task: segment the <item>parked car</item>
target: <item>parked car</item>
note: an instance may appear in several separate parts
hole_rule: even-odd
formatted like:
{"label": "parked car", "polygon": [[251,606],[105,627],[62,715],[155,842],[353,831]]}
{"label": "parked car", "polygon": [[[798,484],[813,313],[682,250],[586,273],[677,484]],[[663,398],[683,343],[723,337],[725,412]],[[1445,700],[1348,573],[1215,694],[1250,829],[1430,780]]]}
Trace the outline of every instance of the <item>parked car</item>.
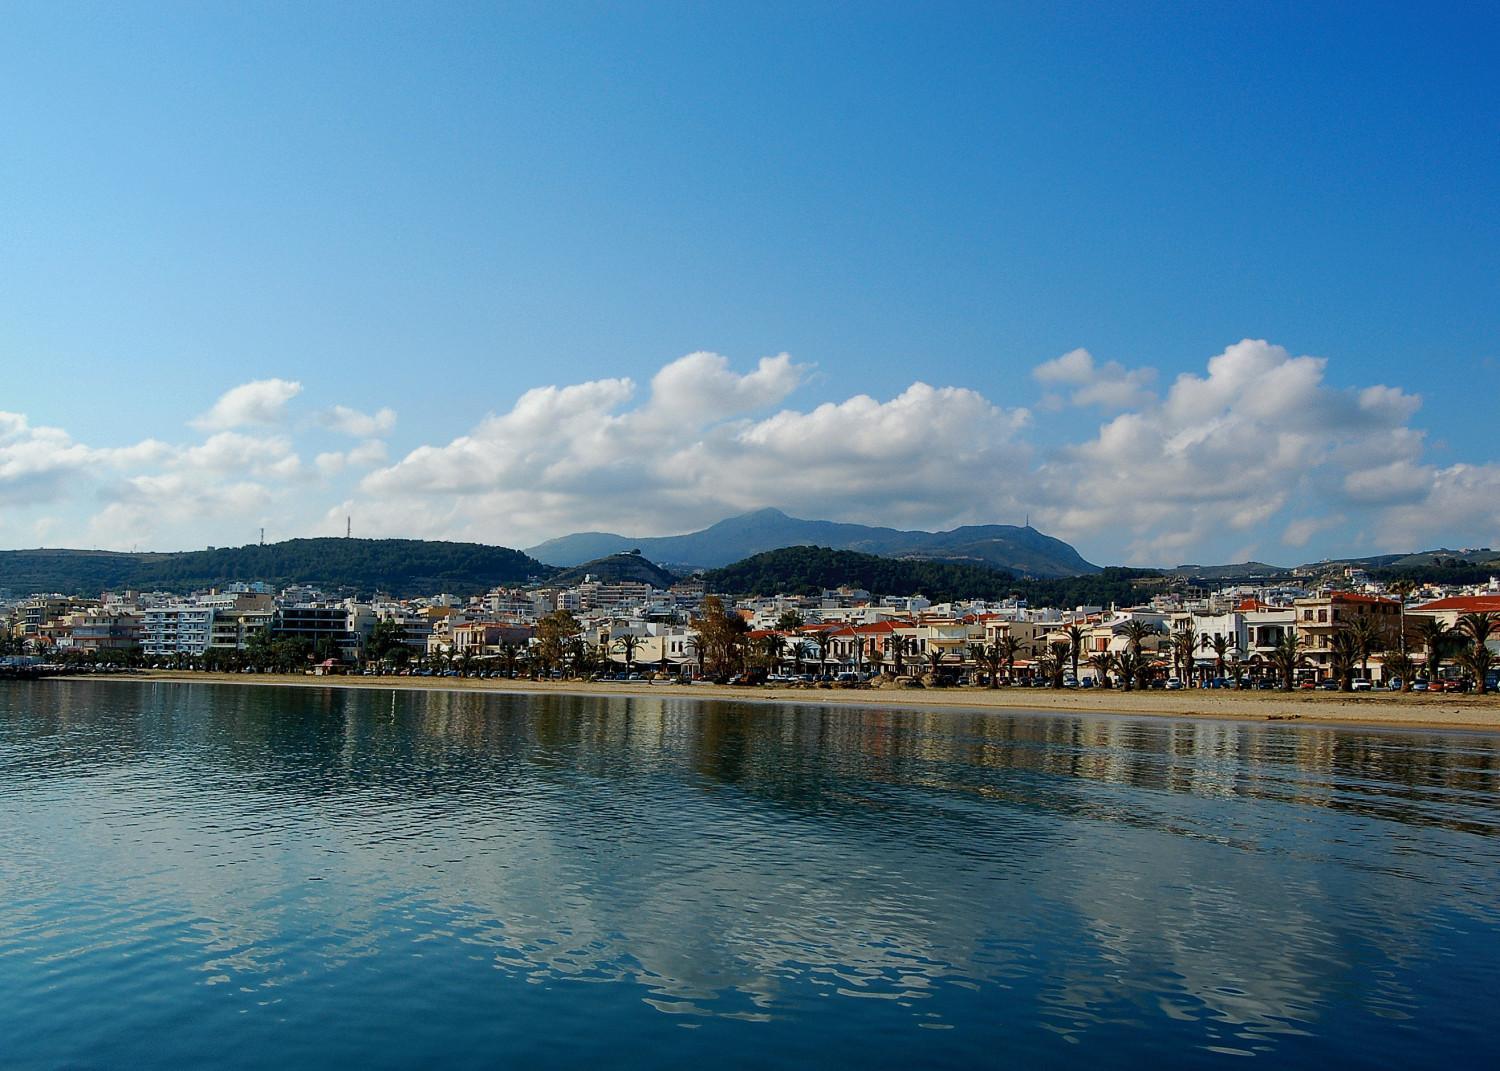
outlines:
{"label": "parked car", "polygon": [[1430,691],[1430,683],[1425,680],[1416,680],[1412,686],[1412,691],[1424,693]]}
{"label": "parked car", "polygon": [[1183,683],[1178,677],[1171,677],[1166,681],[1165,688],[1168,690],[1179,690],[1183,688]]}
{"label": "parked car", "polygon": [[1335,691],[1340,690],[1340,682],[1335,678],[1330,677],[1319,682],[1317,686],[1320,690],[1324,690]]}
{"label": "parked car", "polygon": [[1303,690],[1315,690],[1318,685],[1317,681],[1311,678],[1305,678],[1298,683],[1298,689]]}
{"label": "parked car", "polygon": [[1373,688],[1373,682],[1366,679],[1358,679],[1352,682],[1352,691],[1371,691]]}

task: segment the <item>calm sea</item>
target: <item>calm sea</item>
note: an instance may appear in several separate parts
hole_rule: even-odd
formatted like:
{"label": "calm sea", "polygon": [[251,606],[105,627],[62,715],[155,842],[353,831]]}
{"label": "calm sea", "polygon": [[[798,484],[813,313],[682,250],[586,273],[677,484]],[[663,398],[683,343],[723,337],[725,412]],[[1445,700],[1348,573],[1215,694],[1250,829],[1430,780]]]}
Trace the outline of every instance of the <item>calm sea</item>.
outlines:
{"label": "calm sea", "polygon": [[840,709],[704,701],[55,681],[0,685],[0,1065],[7,1068],[708,1066],[1027,1067],[1151,1068],[1208,1066],[1454,1068],[1492,1066],[1500,976],[1500,737],[1087,716]]}

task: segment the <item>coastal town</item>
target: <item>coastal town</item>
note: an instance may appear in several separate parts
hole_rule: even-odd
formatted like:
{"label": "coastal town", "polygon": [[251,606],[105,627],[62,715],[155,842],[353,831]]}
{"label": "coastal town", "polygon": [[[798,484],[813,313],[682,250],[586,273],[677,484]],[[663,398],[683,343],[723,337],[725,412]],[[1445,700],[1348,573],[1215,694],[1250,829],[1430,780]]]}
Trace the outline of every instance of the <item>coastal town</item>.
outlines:
{"label": "coastal town", "polygon": [[204,671],[697,682],[837,687],[997,687],[1484,692],[1496,690],[1500,652],[1500,577],[1464,587],[1380,582],[1354,568],[1318,585],[1230,583],[1213,590],[1164,590],[1133,606],[1037,606],[1018,598],[935,603],[918,593],[896,595],[842,587],[815,594],[733,598],[690,577],[667,587],[589,575],[576,585],[498,587],[479,596],[351,597],[300,584],[275,590],[263,582],[240,582],[190,594],[120,591],[89,599],[46,593],[3,603],[3,666],[8,674],[139,668]]}

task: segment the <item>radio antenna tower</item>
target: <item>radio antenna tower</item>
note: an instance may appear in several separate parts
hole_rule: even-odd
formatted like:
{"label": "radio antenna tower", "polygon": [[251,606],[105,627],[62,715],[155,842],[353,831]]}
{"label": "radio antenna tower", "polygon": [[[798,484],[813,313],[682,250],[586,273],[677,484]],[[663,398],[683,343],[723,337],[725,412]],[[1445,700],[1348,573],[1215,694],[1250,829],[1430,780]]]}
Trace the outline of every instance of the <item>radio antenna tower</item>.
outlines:
{"label": "radio antenna tower", "polygon": [[346,516],[346,538],[350,538],[352,535],[352,515],[350,516]]}

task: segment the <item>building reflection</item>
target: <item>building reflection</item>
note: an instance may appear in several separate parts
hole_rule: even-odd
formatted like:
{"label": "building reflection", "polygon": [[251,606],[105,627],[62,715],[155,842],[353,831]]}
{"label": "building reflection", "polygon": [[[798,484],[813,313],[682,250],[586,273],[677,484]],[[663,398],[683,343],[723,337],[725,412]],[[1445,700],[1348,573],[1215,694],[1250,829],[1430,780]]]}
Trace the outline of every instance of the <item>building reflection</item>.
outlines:
{"label": "building reflection", "polygon": [[[1421,969],[1435,917],[1494,918],[1497,895],[1482,878],[1500,859],[1500,742],[1495,737],[1083,716],[911,711],[684,700],[47,682],[0,699],[0,770],[7,792],[92,791],[119,820],[148,826],[150,837],[125,838],[110,864],[141,875],[134,896],[173,904],[190,929],[204,983],[276,988],[288,970],[287,935],[317,918],[320,928],[297,939],[327,969],[381,954],[412,928],[489,959],[508,975],[635,984],[662,1012],[756,1017],[782,1015],[823,993],[919,1003],[944,986],[981,986],[999,999],[1031,1001],[1038,1022],[1071,1037],[1112,1019],[1159,1015],[1199,1022],[1228,1050],[1257,1051],[1318,1021],[1332,993],[1349,993],[1398,1011],[1413,1000],[1400,978]],[[20,855],[3,875],[19,883],[31,873]],[[80,942],[112,939],[83,928]]]}

